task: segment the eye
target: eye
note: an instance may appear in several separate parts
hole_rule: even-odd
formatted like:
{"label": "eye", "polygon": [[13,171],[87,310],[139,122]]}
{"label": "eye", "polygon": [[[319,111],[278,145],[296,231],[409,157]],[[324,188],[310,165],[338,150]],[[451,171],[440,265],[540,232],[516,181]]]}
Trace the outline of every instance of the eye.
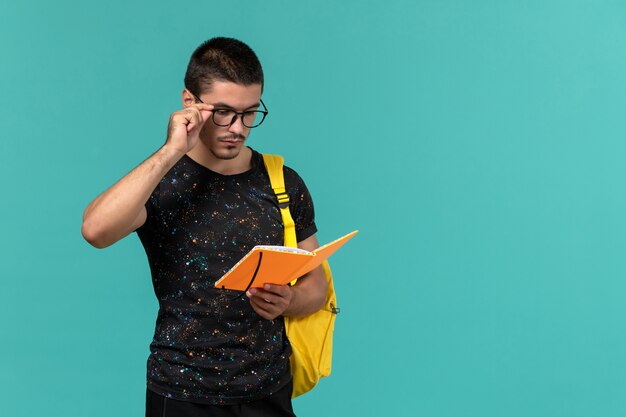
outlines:
{"label": "eye", "polygon": [[215,111],[214,109],[214,114],[218,116],[226,116],[234,114],[232,110],[224,109],[216,109]]}

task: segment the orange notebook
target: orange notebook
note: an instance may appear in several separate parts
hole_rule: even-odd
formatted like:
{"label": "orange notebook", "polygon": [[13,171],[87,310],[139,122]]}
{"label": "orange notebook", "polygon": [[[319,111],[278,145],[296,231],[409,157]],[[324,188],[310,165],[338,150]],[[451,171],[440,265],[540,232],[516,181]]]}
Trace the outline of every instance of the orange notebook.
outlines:
{"label": "orange notebook", "polygon": [[311,252],[297,248],[281,246],[260,245],[255,247],[243,257],[240,261],[215,283],[216,288],[244,291],[252,287],[263,287],[265,283],[284,285],[298,278],[314,269],[329,257],[358,232],[356,230]]}

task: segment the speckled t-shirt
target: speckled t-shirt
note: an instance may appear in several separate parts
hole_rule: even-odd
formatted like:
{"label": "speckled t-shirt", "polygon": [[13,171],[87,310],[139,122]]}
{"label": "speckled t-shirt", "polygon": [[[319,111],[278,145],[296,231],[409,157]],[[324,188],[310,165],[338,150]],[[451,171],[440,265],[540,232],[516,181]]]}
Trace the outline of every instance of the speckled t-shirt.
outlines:
{"label": "speckled t-shirt", "polygon": [[[247,297],[239,292],[214,288],[214,283],[254,246],[260,244],[283,245],[283,227],[277,201],[272,189],[260,154],[253,150],[251,170],[240,174],[226,176],[215,173],[185,156],[163,177],[146,204],[148,216],[145,224],[137,230],[148,257],[155,293],[159,302],[159,310],[148,363],[148,389],[171,398],[211,404],[233,404],[260,399],[273,393],[288,383],[291,377],[289,365],[290,347],[284,331],[284,319],[266,320],[254,312]],[[314,210],[310,195],[303,181],[292,169],[285,167],[284,171],[286,187],[290,196],[290,210],[295,222],[298,242],[315,234]]]}

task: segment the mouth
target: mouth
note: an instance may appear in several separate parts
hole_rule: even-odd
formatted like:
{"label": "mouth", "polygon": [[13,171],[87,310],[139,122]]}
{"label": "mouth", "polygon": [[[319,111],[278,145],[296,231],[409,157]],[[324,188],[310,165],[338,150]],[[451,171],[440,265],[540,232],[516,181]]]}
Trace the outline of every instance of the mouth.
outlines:
{"label": "mouth", "polygon": [[218,141],[229,145],[236,145],[244,142],[245,141],[245,137],[241,136],[231,137],[233,136],[229,137],[226,137],[218,138]]}

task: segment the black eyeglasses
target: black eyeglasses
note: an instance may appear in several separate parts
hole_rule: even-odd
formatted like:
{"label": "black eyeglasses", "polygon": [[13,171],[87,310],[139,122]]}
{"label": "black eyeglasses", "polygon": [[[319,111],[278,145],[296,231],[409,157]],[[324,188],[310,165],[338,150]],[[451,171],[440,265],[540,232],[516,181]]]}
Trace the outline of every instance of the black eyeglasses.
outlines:
{"label": "black eyeglasses", "polygon": [[[217,108],[212,111],[212,118],[215,125],[223,127],[230,126],[235,123],[238,116],[240,117],[244,126],[248,128],[255,128],[262,124],[268,113],[267,108],[261,99],[260,104],[262,105],[264,110],[252,110],[240,112],[230,109],[221,109]],[[192,93],[195,99],[200,103],[204,103],[199,97]]]}

